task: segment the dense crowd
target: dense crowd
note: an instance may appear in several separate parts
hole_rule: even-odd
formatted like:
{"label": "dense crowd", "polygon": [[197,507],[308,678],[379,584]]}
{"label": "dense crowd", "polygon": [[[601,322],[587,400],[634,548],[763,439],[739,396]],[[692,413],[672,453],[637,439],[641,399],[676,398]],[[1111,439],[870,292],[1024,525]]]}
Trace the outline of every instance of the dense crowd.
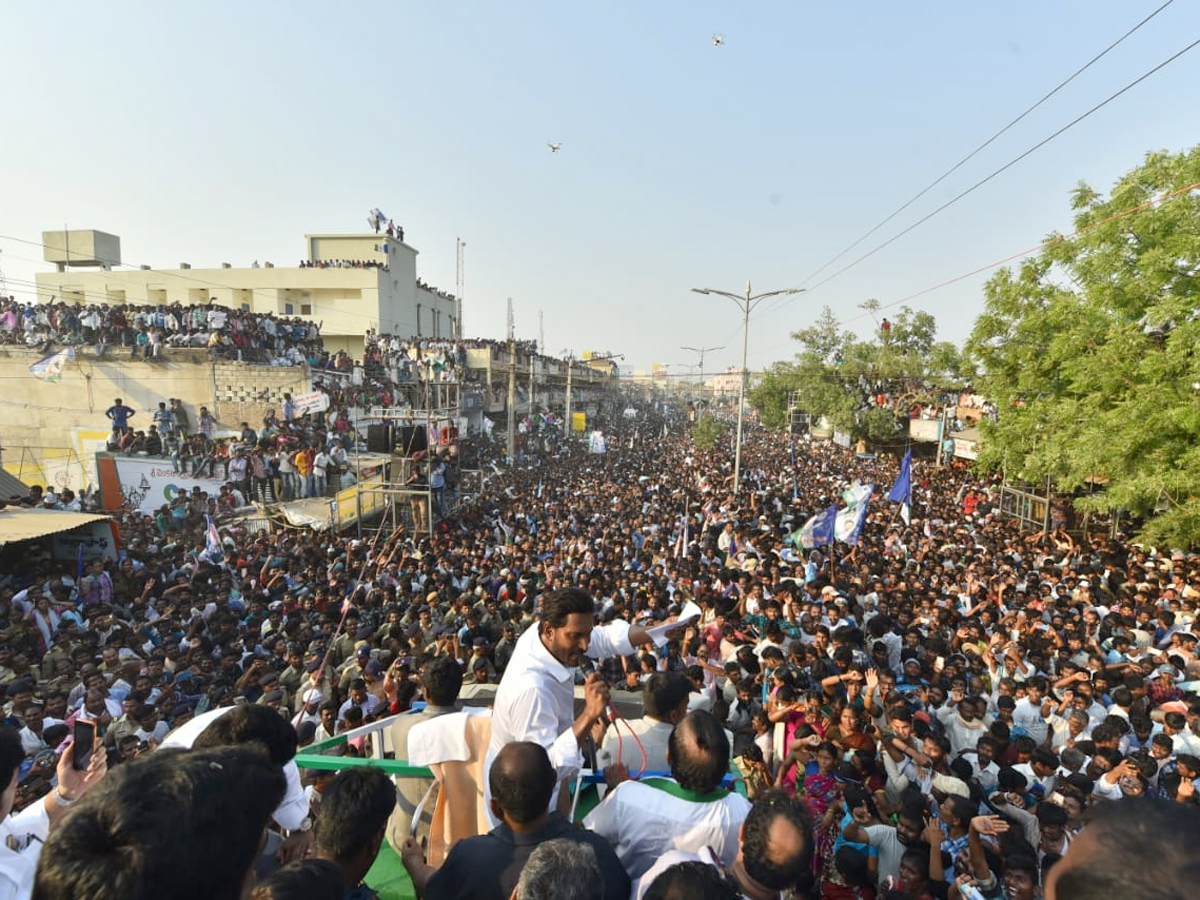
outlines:
{"label": "dense crowd", "polygon": [[343,259],[323,260],[310,260],[304,259],[299,262],[299,268],[340,268],[379,269],[390,272],[390,267],[386,264],[377,260]]}
{"label": "dense crowd", "polygon": [[[216,516],[236,510],[252,502],[267,503],[326,496],[354,482],[352,459],[359,437],[345,408],[314,414],[298,409],[289,391],[284,393],[281,409],[268,408],[258,428],[243,420],[237,429],[221,428],[206,407],[200,407],[195,423],[183,402],[175,398],[160,402],[143,430],[132,422],[140,414],[118,397],[106,411],[112,430],[106,445],[111,452],[169,458],[175,470],[185,476],[216,478],[225,482],[217,497],[195,487],[191,496],[182,491],[158,512],[160,533],[178,531],[184,519],[203,523],[205,514]],[[457,465],[457,450],[445,453],[446,465]]]}
{"label": "dense crowd", "polygon": [[178,303],[153,305],[121,304],[78,304],[62,302],[23,303],[11,298],[0,303],[0,343],[17,343],[48,350],[56,346],[91,346],[99,356],[122,348],[133,358],[153,359],[168,347],[208,348],[215,356],[235,356],[243,360],[282,365],[324,365],[327,359],[317,324],[300,319],[228,309],[215,303],[186,305]]}
{"label": "dense crowd", "polygon": [[[432,538],[405,529],[363,541],[301,531],[254,533],[223,527],[216,549],[200,515],[164,531],[140,516],[123,517],[121,561],[63,567],[13,544],[1,550],[0,600],[7,614],[0,653],[7,730],[15,790],[11,836],[44,808],[38,897],[87,896],[85,876],[133,886],[138,875],[101,868],[98,847],[138,846],[144,879],[165,871],[180,896],[230,896],[255,867],[263,827],[278,835],[276,858],[291,861],[258,885],[259,896],[369,896],[361,885],[395,808],[396,788],[376,771],[307,772],[307,793],[278,775],[298,748],[424,703],[423,716],[454,709],[462,683],[498,684],[498,728],[507,670],[535,642],[578,612],[621,633],[617,642],[593,632],[595,662],[577,735],[608,775],[607,793],[577,829],[549,807],[561,784],[561,747],[518,736],[500,747],[486,776],[495,830],[459,841],[443,861],[427,860],[418,842],[405,842],[403,860],[424,896],[689,897],[968,898],[1186,897],[1197,891],[1200,671],[1194,622],[1200,591],[1200,556],[1086,534],[1027,533],[997,513],[996,483],[959,468],[916,465],[911,525],[882,496],[898,474],[894,460],[866,459],[828,443],[800,442],[791,464],[786,438],[753,430],[744,445],[741,494],[733,495],[729,444],[698,450],[675,414],[640,405],[638,418],[610,417],[605,455],[558,443],[530,453],[528,465],[495,475],[481,499],[440,523]],[[858,480],[876,485],[859,543],[804,551],[790,536]],[[55,756],[81,717],[95,720],[100,753],[76,772]],[[608,725],[608,692],[642,702],[642,717]],[[677,617],[687,602],[700,614],[659,641],[631,642]],[[231,793],[245,802],[206,811],[206,800]],[[331,752],[359,756],[367,739],[355,737]],[[732,760],[745,796],[722,780]],[[309,883],[311,893],[287,893],[291,878]],[[0,877],[18,865],[0,857]]]}

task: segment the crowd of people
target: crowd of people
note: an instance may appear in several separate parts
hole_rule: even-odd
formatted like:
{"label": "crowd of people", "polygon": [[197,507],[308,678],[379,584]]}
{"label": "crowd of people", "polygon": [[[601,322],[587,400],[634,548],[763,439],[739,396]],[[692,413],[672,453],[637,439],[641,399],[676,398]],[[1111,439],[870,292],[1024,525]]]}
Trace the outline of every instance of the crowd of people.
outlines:
{"label": "crowd of people", "polygon": [[249,502],[269,503],[330,495],[355,480],[351,456],[359,439],[343,408],[332,415],[299,412],[290,392],[284,392],[281,409],[268,408],[258,429],[243,420],[233,434],[218,435],[217,422],[205,406],[200,407],[194,428],[188,410],[177,397],[159,403],[146,430],[136,428],[132,421],[140,413],[117,397],[105,413],[113,428],[106,445],[111,452],[171,459],[173,468],[182,475],[215,479],[225,482],[219,496],[211,497],[197,486],[192,497],[183,492],[159,512],[167,521],[160,526],[175,532],[184,518],[203,522],[205,513],[215,515],[246,506]]}
{"label": "crowd of people", "polygon": [[218,357],[232,357],[275,365],[324,365],[328,357],[323,348],[318,325],[295,317],[285,317],[226,308],[215,303],[186,305],[178,303],[153,305],[95,303],[88,305],[54,300],[44,303],[23,303],[11,297],[0,302],[0,344],[21,344],[48,350],[56,346],[91,346],[99,356],[123,348],[132,358],[154,359],[166,348],[207,348]]}
{"label": "crowd of people", "polygon": [[371,269],[380,269],[384,271],[390,271],[390,267],[384,262],[377,260],[343,259],[323,260],[325,259],[315,260],[302,259],[299,264],[299,268],[348,268]]}
{"label": "crowd of people", "polygon": [[[291,530],[271,534],[222,528],[216,550],[203,518],[184,517],[165,533],[140,515],[123,515],[121,560],[62,566],[24,547],[0,548],[0,683],[7,693],[0,768],[12,772],[0,882],[16,896],[86,896],[95,884],[134,898],[168,882],[179,896],[233,897],[257,876],[259,897],[371,896],[362,882],[407,789],[372,770],[296,771],[296,750],[417,706],[424,718],[455,709],[462,683],[497,684],[485,787],[493,829],[457,842],[443,861],[401,837],[403,861],[422,897],[881,898],[1191,897],[1198,888],[1200,664],[1194,623],[1200,594],[1200,555],[1088,534],[1028,533],[997,513],[996,482],[958,467],[915,466],[911,524],[881,497],[898,475],[894,459],[866,459],[828,443],[800,441],[791,463],[785,437],[753,429],[743,447],[740,494],[733,494],[731,447],[696,448],[677,412],[639,402],[637,418],[611,416],[604,455],[564,443],[494,477],[480,499],[439,523],[432,536],[405,529],[363,540]],[[792,540],[805,520],[861,480],[877,486],[858,543],[806,550]],[[606,794],[577,827],[564,815],[575,776],[590,761],[606,773]],[[96,761],[67,767],[78,720],[96,723]],[[640,702],[642,716],[610,723],[612,702]],[[356,736],[326,753],[364,755],[368,738]],[[580,683],[583,709],[554,707]]]}

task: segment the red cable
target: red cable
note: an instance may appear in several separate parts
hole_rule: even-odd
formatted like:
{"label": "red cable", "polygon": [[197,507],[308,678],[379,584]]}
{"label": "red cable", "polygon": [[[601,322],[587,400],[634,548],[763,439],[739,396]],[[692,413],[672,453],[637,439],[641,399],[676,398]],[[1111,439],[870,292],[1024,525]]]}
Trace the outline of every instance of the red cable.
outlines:
{"label": "red cable", "polygon": [[648,757],[643,744],[638,736],[618,710],[615,704],[610,704],[611,720],[617,739],[617,762],[621,762],[623,758],[623,742],[620,730],[619,723],[623,723],[639,749],[642,761],[641,767],[637,773],[628,775],[633,780],[639,780],[648,768]]}

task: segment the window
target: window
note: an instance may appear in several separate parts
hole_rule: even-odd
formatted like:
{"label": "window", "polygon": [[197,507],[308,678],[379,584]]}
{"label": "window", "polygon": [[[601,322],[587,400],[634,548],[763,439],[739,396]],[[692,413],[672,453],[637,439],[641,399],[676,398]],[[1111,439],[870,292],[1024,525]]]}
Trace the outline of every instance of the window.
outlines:
{"label": "window", "polygon": [[250,312],[251,308],[250,303],[241,303],[241,310],[244,312]]}
{"label": "window", "polygon": [[284,314],[289,316],[294,315],[294,309],[292,303],[284,303]]}
{"label": "window", "polygon": [[312,304],[301,304],[300,311],[302,315],[312,315]]}

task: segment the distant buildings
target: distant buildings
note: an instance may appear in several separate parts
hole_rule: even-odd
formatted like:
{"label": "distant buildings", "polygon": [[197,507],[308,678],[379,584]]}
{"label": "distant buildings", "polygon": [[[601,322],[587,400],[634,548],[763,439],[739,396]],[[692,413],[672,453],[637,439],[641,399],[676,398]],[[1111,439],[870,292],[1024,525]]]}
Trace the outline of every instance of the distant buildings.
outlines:
{"label": "distant buildings", "polygon": [[[740,392],[743,375],[743,371],[740,367],[732,366],[723,372],[713,376],[711,380],[713,394],[720,396],[724,395],[735,396]],[[747,390],[752,385],[747,384]]]}

